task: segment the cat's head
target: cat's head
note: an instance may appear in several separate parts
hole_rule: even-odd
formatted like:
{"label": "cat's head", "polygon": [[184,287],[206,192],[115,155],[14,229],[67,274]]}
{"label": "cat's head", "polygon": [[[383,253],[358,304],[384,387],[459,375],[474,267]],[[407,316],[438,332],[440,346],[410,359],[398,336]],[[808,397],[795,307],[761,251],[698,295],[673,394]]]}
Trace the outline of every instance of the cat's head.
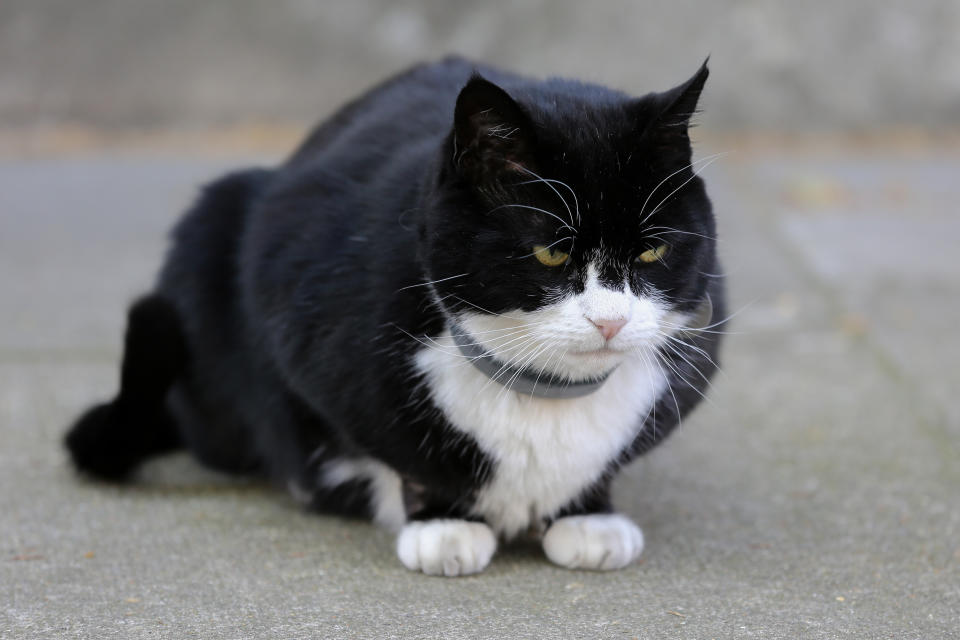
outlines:
{"label": "cat's head", "polygon": [[635,98],[599,87],[559,80],[503,88],[475,75],[460,92],[440,172],[421,225],[421,252],[436,304],[482,347],[503,362],[576,380],[599,376],[629,358],[645,358],[645,350],[659,346],[689,320],[703,300],[708,277],[715,268],[715,227],[710,203],[692,158],[687,128],[708,73],[705,63],[691,79],[671,90]]}

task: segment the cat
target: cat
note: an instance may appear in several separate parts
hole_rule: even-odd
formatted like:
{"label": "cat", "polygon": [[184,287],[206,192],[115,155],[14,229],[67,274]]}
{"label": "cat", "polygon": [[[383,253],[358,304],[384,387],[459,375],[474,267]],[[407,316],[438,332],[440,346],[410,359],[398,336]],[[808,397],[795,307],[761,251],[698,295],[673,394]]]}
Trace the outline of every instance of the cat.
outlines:
{"label": "cat", "polygon": [[146,458],[183,447],[215,470],[264,475],[287,487],[295,498],[322,512],[367,517],[396,532],[398,558],[408,569],[451,576],[479,572],[489,564],[499,541],[529,533],[539,537],[548,560],[568,568],[617,569],[633,563],[644,547],[641,529],[611,506],[610,482],[620,467],[662,441],[701,399],[715,370],[725,312],[713,209],[693,159],[688,129],[708,73],[707,62],[681,86],[636,98],[601,86],[563,79],[534,80],[457,58],[417,66],[368,91],[318,126],[282,166],[233,172],[208,186],[173,230],[170,248],[154,289],[129,310],[119,393],[113,401],[90,408],[68,431],[65,441],[77,469],[105,479],[124,480]]}

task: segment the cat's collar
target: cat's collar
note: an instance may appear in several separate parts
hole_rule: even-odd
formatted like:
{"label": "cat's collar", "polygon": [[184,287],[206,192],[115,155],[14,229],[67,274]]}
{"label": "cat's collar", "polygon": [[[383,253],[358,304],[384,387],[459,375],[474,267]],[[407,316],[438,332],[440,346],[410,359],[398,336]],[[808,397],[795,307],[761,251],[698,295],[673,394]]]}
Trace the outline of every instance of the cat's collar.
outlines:
{"label": "cat's collar", "polygon": [[[567,399],[583,397],[594,393],[606,382],[613,369],[596,378],[580,381],[573,381],[538,370],[530,370],[510,366],[496,359],[493,354],[487,351],[456,322],[450,322],[451,334],[462,355],[468,358],[473,365],[489,378],[518,393],[540,398]],[[695,311],[695,315],[685,330],[696,330],[709,325],[713,311],[712,302],[708,294]]]}
{"label": "cat's collar", "polygon": [[523,369],[510,366],[498,360],[489,352],[485,350],[456,322],[450,324],[451,334],[462,355],[468,358],[473,365],[489,378],[518,393],[540,398],[567,399],[582,397],[591,394],[599,389],[608,378],[612,370],[597,378],[580,381],[573,381],[550,374],[539,369]]}

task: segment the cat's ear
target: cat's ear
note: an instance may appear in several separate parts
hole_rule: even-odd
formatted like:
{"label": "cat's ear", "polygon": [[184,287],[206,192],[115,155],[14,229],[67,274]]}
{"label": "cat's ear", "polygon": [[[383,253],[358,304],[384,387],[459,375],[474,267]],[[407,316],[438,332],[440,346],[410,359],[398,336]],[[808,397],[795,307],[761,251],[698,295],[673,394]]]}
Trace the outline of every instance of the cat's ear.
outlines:
{"label": "cat's ear", "polygon": [[532,154],[534,131],[530,120],[520,106],[500,87],[475,73],[458,95],[455,109],[453,138],[454,146],[454,162],[458,171],[467,178],[475,182],[489,181],[504,173],[522,172],[525,165],[529,164]]}
{"label": "cat's ear", "polygon": [[689,142],[688,132],[691,118],[697,111],[697,104],[706,81],[709,75],[708,63],[709,56],[694,75],[682,84],[656,96],[659,111],[648,132],[661,144],[667,146],[681,144]]}

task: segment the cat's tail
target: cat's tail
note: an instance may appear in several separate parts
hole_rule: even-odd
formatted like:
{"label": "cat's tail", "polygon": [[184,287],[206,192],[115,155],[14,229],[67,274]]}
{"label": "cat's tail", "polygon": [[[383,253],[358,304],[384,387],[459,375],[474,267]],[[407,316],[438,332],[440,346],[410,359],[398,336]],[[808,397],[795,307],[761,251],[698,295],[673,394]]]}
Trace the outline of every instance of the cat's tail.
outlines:
{"label": "cat's tail", "polygon": [[100,478],[114,480],[124,479],[139,463],[151,456],[178,448],[182,445],[176,425],[166,406],[167,393],[186,365],[187,349],[178,314],[172,304],[158,295],[149,295],[134,303],[129,311],[119,393],[113,401],[92,407],[81,416],[65,435],[65,444],[77,468]]}

